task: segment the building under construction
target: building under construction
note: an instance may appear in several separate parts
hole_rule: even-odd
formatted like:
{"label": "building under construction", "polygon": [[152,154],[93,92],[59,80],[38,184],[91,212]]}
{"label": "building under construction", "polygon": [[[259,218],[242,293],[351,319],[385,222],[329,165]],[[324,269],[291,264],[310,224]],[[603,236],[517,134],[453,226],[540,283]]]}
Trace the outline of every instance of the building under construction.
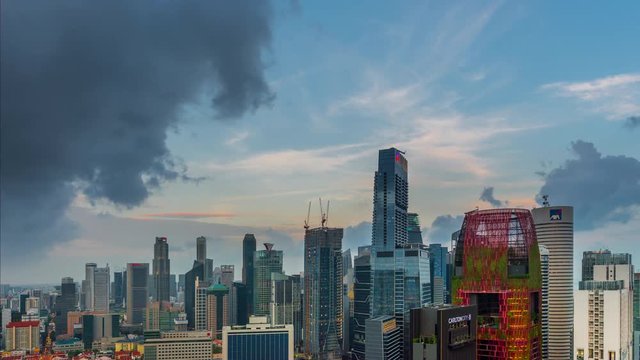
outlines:
{"label": "building under construction", "polygon": [[541,289],[540,258],[534,223],[530,211],[523,209],[472,210],[466,214],[455,249],[454,272],[452,280],[452,296],[454,304],[465,305],[476,305],[478,313],[477,348],[477,359],[510,359],[514,360],[541,359]]}

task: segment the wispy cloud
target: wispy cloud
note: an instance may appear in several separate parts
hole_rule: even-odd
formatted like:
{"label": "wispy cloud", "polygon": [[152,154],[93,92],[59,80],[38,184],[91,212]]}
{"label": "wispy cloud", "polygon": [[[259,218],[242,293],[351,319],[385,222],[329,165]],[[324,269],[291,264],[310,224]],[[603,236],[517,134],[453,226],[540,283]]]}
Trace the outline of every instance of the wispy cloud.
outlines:
{"label": "wispy cloud", "polygon": [[225,144],[229,146],[233,146],[243,142],[243,141],[247,139],[250,135],[249,131],[242,131],[235,134],[225,141]]}
{"label": "wispy cloud", "polygon": [[204,167],[210,170],[227,170],[244,171],[256,173],[280,174],[284,175],[294,173],[324,173],[331,170],[334,170],[348,163],[368,154],[370,150],[362,150],[368,145],[363,143],[359,143],[304,150],[288,149],[255,154],[240,160],[230,162],[222,163],[217,162],[204,165]]}
{"label": "wispy cloud", "polygon": [[640,113],[640,73],[626,73],[605,77],[583,82],[557,82],[543,85],[541,88],[562,97],[573,98],[590,106],[591,110],[604,114],[609,120],[621,120]]}
{"label": "wispy cloud", "polygon": [[143,214],[134,218],[141,219],[152,219],[156,218],[173,219],[193,219],[216,218],[232,218],[237,216],[236,214],[224,212],[165,212],[161,213]]}

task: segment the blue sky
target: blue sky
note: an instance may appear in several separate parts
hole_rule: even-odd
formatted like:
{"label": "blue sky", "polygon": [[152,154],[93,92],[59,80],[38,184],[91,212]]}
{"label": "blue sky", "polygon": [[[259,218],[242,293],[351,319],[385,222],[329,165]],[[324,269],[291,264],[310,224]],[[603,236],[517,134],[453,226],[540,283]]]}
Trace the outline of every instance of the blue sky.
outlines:
{"label": "blue sky", "polygon": [[[167,235],[172,246],[172,271],[184,273],[195,255],[195,238],[202,234],[209,238],[209,254],[216,264],[236,263],[236,277],[240,277],[241,241],[244,231],[256,231],[259,243],[270,239],[285,250],[286,271],[301,271],[302,226],[309,200],[318,219],[317,198],[331,199],[330,225],[348,228],[371,220],[373,176],[378,149],[394,146],[407,151],[410,179],[410,209],[419,213],[428,238],[433,220],[442,215],[458,216],[471,209],[492,206],[478,199],[484,187],[494,187],[496,198],[509,202],[509,206],[534,207],[536,195],[547,180],[536,172],[548,173],[576,156],[571,150],[573,141],[592,142],[600,153],[640,159],[640,130],[623,126],[628,118],[640,115],[640,2],[475,1],[449,2],[445,1],[363,2],[279,2],[275,5],[271,47],[265,55],[267,82],[276,95],[273,103],[237,120],[212,121],[211,90],[204,88],[198,96],[182,103],[179,122],[167,132],[167,145],[172,154],[183,161],[190,176],[206,178],[199,182],[167,182],[138,207],[128,208],[78,195],[67,212],[80,228],[74,240],[55,245],[42,263],[21,274],[12,274],[11,282],[34,282],[50,262],[65,264],[45,281],[58,281],[61,276],[81,276],[83,262],[111,263],[116,269],[129,261],[151,261],[154,235]],[[630,214],[624,224],[611,217],[576,234],[576,250],[604,247],[640,255],[634,243],[640,230],[640,199],[617,210]],[[366,232],[351,231],[349,244],[371,242]]]}

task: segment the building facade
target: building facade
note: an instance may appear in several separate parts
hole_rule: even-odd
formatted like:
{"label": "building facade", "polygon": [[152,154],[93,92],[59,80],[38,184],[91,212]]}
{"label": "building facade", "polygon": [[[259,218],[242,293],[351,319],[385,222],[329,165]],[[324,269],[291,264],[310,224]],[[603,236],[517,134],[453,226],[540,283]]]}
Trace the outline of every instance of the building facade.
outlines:
{"label": "building facade", "polygon": [[372,318],[365,320],[365,327],[367,343],[366,344],[365,355],[367,360],[398,360],[403,359],[402,352],[402,346],[403,338],[402,329],[397,326],[396,319],[392,316],[385,315]]}
{"label": "building facade", "polygon": [[351,351],[353,360],[361,360],[365,359],[365,352],[366,320],[370,318],[370,310],[371,272],[371,246],[367,246],[358,248],[358,255],[354,260],[354,311],[352,328],[354,333]]}
{"label": "building facade", "polygon": [[173,360],[177,359],[190,360],[212,360],[213,352],[211,332],[205,331],[175,331],[173,332],[161,332],[159,338],[149,339],[145,339],[144,344],[144,360]]}
{"label": "building facade", "polygon": [[448,276],[447,266],[448,250],[446,246],[434,243],[429,245],[430,265],[431,299],[434,304],[443,304],[448,296],[448,292],[446,286],[446,280]]}
{"label": "building facade", "polygon": [[55,316],[56,331],[57,335],[62,335],[67,334],[67,316],[68,312],[76,310],[77,304],[77,298],[76,285],[73,279],[74,278],[66,277],[61,280],[61,293],[57,297],[55,305],[55,310],[56,318]]}
{"label": "building facade", "polygon": [[293,325],[281,325],[271,326],[267,321],[267,317],[259,317],[251,316],[248,324],[244,326],[227,326],[223,328],[223,342],[222,358],[226,360],[244,360],[248,359],[283,360],[294,360],[293,333]]}
{"label": "building facade", "polygon": [[420,225],[419,217],[417,213],[407,213],[407,217],[408,227],[407,231],[408,239],[408,243],[414,243],[423,244],[422,231]]}
{"label": "building facade", "polygon": [[155,294],[151,294],[156,301],[165,302],[170,301],[170,293],[171,289],[170,282],[170,270],[169,249],[168,242],[166,237],[156,237],[154,247],[153,270],[153,278]]}
{"label": "building facade", "polygon": [[452,294],[454,305],[478,305],[477,355],[479,359],[541,359],[541,281],[540,258],[533,218],[527,209],[492,209],[490,210],[477,210],[466,213],[459,238],[455,249],[454,272],[452,280]]}
{"label": "building facade", "polygon": [[93,311],[99,313],[109,313],[110,293],[110,287],[111,283],[110,278],[110,270],[108,266],[105,267],[99,268],[95,267],[93,275],[93,291],[94,297],[93,302]]}
{"label": "building facade", "polygon": [[147,283],[149,272],[149,263],[127,263],[127,299],[126,306],[127,324],[142,324],[144,321],[144,310],[145,310],[148,297],[147,288]]}
{"label": "building facade", "polygon": [[84,348],[88,350],[93,349],[93,345],[95,341],[99,341],[104,338],[112,339],[120,336],[119,318],[120,318],[118,314],[101,314],[92,313],[88,314],[83,314],[81,318],[82,324],[82,337]]}
{"label": "building facade", "polygon": [[444,360],[476,360],[477,309],[475,305],[464,306],[442,305],[411,309],[411,327],[410,334],[412,353],[411,359],[418,360],[429,360],[433,359]]}
{"label": "building facade", "polygon": [[82,297],[83,301],[82,306],[84,310],[93,311],[94,307],[93,303],[94,299],[94,274],[98,264],[92,263],[85,263],[85,279],[82,284]]}
{"label": "building facade", "polygon": [[315,359],[341,359],[341,352],[343,312],[343,293],[342,280],[343,276],[342,261],[342,246],[343,228],[329,228],[323,227],[305,230],[304,287],[304,352]]}
{"label": "building facade", "polygon": [[273,250],[273,244],[269,243],[265,243],[265,250],[255,251],[253,260],[254,264],[253,297],[253,304],[254,308],[252,314],[259,316],[269,316],[269,307],[271,299],[271,273],[283,273],[283,252],[280,250]]}
{"label": "building facade", "polygon": [[230,324],[229,290],[224,284],[219,283],[210,286],[207,290],[207,303],[206,307],[207,329],[211,331],[215,339],[221,338],[222,334],[222,328]]}
{"label": "building facade", "polygon": [[290,324],[294,325],[294,345],[299,347],[302,337],[303,328],[302,307],[302,289],[303,285],[301,275],[294,275],[290,276],[273,272],[272,277],[272,292],[270,316],[272,326]]}
{"label": "building facade", "polygon": [[195,317],[196,307],[196,291],[198,287],[196,284],[196,279],[199,282],[204,281],[205,275],[205,264],[195,261],[191,270],[188,271],[185,275],[185,286],[184,295],[185,313],[187,314],[188,326],[190,330],[197,329]]}
{"label": "building facade", "polygon": [[542,344],[541,351],[542,359],[545,360],[549,358],[549,352],[548,348],[549,338],[549,250],[543,245],[539,245],[541,268],[541,326]]}
{"label": "building facade", "polygon": [[572,357],[573,331],[573,313],[574,309],[573,296],[573,252],[574,248],[573,225],[573,206],[547,206],[539,208],[532,209],[538,243],[545,246],[549,252],[548,307],[548,359],[555,360],[564,360]]}
{"label": "building facade", "polygon": [[253,303],[254,281],[254,257],[256,250],[256,239],[254,234],[245,234],[243,241],[243,255],[242,282],[246,285],[247,304],[247,308],[245,312],[247,314],[246,321],[248,321],[248,316],[253,314],[253,310],[254,308]]}
{"label": "building facade", "polygon": [[6,327],[5,342],[5,350],[10,351],[32,351],[40,347],[40,321],[21,321],[19,322],[9,322]]}
{"label": "building facade", "polygon": [[126,288],[124,286],[123,276],[123,272],[119,271],[114,273],[113,292],[112,296],[114,300],[114,304],[117,308],[123,306],[124,293]]}
{"label": "building facade", "polygon": [[[575,328],[574,352],[576,359],[631,359],[633,355],[632,345],[633,339],[633,309],[632,305],[633,293],[633,267],[630,254],[609,254],[605,258],[611,263],[603,264],[597,258],[592,267],[585,272],[590,280],[580,281],[578,289],[575,293],[575,312],[574,316]],[[586,263],[593,259],[594,252],[585,252],[585,256],[589,259]]]}

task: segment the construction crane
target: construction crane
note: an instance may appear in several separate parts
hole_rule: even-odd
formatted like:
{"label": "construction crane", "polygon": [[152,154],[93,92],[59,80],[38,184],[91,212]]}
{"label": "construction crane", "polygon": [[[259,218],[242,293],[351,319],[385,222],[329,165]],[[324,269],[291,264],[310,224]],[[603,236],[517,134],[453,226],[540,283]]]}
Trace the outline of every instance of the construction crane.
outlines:
{"label": "construction crane", "polygon": [[319,198],[320,209],[321,213],[321,226],[322,228],[326,228],[326,225],[328,221],[329,202],[328,200],[327,203],[327,211],[325,214],[323,207],[321,198]]}
{"label": "construction crane", "polygon": [[308,213],[305,221],[304,222],[304,229],[307,230],[308,230],[310,226],[309,225],[310,211],[311,205],[311,201],[309,201],[308,208]]}

